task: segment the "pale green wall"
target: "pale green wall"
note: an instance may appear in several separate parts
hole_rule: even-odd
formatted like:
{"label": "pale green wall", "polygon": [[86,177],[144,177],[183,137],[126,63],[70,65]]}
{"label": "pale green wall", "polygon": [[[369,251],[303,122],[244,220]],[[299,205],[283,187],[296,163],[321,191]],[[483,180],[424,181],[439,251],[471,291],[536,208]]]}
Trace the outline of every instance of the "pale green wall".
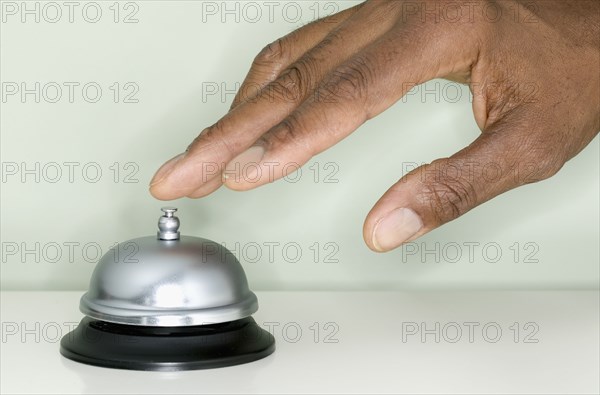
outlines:
{"label": "pale green wall", "polygon": [[[4,164],[1,197],[2,289],[85,289],[93,266],[96,245],[105,250],[118,241],[153,233],[161,204],[147,194],[147,183],[158,165],[183,150],[202,128],[216,121],[228,108],[232,95],[222,101],[218,95],[203,100],[203,86],[226,83],[230,87],[242,80],[256,51],[301,23],[288,23],[276,9],[271,23],[266,12],[258,23],[229,19],[228,24],[209,14],[202,24],[202,3],[186,1],[138,1],[137,24],[113,23],[110,2],[102,2],[103,18],[96,24],[86,22],[76,8],[74,23],[22,22],[11,15],[1,26],[1,78],[4,83],[78,82],[73,103],[69,103],[65,86],[59,103],[35,102],[30,94],[24,104],[17,95],[6,98],[1,110],[1,153]],[[423,238],[414,247],[432,249],[439,243],[441,256],[402,253],[374,254],[362,242],[362,221],[376,199],[403,173],[403,163],[424,162],[452,154],[478,136],[466,88],[462,88],[460,101],[452,103],[456,90],[445,81],[434,81],[427,86],[445,97],[411,95],[334,148],[316,157],[304,170],[298,183],[282,181],[245,194],[223,189],[203,200],[177,200],[184,233],[207,237],[234,247],[238,242],[249,278],[254,289],[537,288],[596,288],[599,280],[599,138],[552,179],[508,193]],[[115,82],[137,84],[139,103],[114,103],[110,86]],[[33,168],[39,161],[41,176],[39,184],[28,174],[25,184],[11,172],[10,161]],[[86,103],[80,89],[87,81],[101,85],[104,94],[97,103]],[[87,163],[90,178],[96,165],[104,172],[96,184],[82,179],[81,168]],[[481,248],[488,243],[500,247],[503,256],[493,264],[493,248],[486,259]],[[34,249],[39,242],[39,263],[34,253],[6,255],[13,247]],[[304,23],[311,19],[315,2],[300,2]],[[288,257],[281,252],[285,243],[298,243],[303,256],[295,263],[293,244],[288,244]],[[64,173],[57,183],[46,182],[55,175],[51,162],[59,163]],[[73,182],[69,182],[68,169],[63,162],[77,162]],[[471,264],[466,243],[479,243]],[[325,175],[337,168],[336,183],[325,183]],[[452,264],[456,243],[461,246],[462,259]],[[256,245],[261,245],[262,258],[254,263],[246,261],[255,257]],[[124,183],[124,176],[134,169],[137,182]],[[54,256],[58,244],[62,257],[55,263],[43,259]],[[268,243],[279,243],[270,263]],[[537,263],[525,262],[525,253],[533,252]],[[115,161],[121,168],[116,184],[113,179]],[[325,262],[325,255],[331,251],[336,262]],[[315,264],[315,242],[321,251]],[[72,263],[67,242],[73,245]],[[515,261],[515,243],[521,253]],[[55,95],[48,85],[46,95]],[[315,168],[321,169],[315,182]],[[135,167],[122,168],[131,161]]]}

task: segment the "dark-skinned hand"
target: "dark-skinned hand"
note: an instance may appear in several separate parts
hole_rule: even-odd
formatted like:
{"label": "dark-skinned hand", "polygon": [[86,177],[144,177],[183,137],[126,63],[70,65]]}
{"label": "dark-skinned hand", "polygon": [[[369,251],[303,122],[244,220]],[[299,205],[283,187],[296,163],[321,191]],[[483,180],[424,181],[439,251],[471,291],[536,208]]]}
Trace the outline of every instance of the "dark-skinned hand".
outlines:
{"label": "dark-skinned hand", "polygon": [[[550,177],[589,143],[600,130],[600,0],[482,1],[378,1],[372,0],[307,25],[268,45],[258,54],[228,113],[215,124],[202,131],[185,152],[164,164],[152,179],[150,191],[157,199],[168,200],[183,197],[198,198],[213,192],[223,184],[234,190],[248,190],[286,176],[290,163],[304,164],[314,156],[330,147],[391,106],[415,86],[436,77],[468,84],[473,94],[473,113],[481,134],[474,142],[450,157],[436,160],[405,175],[382,196],[367,216],[363,231],[366,244],[375,251],[389,251],[458,217],[480,204],[513,188]],[[492,166],[495,170],[493,181],[485,174]]]}

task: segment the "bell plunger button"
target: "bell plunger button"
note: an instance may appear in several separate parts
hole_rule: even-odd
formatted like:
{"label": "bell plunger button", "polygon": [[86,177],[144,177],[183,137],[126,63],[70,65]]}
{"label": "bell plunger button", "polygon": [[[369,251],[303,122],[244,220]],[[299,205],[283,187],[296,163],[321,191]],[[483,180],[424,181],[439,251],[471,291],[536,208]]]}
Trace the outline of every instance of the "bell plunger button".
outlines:
{"label": "bell plunger button", "polygon": [[159,230],[157,234],[158,239],[163,240],[179,240],[180,236],[179,228],[180,224],[179,218],[173,214],[178,210],[174,207],[164,207],[160,209],[163,211],[164,215],[159,218],[158,225]]}

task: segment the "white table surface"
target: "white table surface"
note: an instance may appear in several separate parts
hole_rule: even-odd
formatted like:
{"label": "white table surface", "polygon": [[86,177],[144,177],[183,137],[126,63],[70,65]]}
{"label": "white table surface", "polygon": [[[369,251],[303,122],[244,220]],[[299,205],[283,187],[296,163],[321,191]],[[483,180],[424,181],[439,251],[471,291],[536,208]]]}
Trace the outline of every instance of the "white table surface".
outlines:
{"label": "white table surface", "polygon": [[[219,369],[165,373],[118,370],[89,366],[65,359],[59,353],[59,336],[79,321],[78,299],[83,292],[1,292],[2,341],[0,382],[2,394],[31,393],[94,393],[349,393],[520,393],[596,393],[600,391],[599,376],[599,293],[594,291],[514,292],[257,292],[261,308],[254,317],[261,326],[271,325],[278,347],[273,355],[254,363]],[[408,335],[413,324],[425,323],[433,331],[422,340],[420,334]],[[435,322],[440,324],[439,343],[435,339]],[[457,325],[463,331],[462,335],[455,343]],[[498,326],[503,332],[494,343]],[[472,343],[469,337],[469,327],[473,328]],[[515,343],[516,326],[521,328]],[[530,337],[525,337],[537,328],[538,332]],[[482,329],[487,324],[487,339]]]}

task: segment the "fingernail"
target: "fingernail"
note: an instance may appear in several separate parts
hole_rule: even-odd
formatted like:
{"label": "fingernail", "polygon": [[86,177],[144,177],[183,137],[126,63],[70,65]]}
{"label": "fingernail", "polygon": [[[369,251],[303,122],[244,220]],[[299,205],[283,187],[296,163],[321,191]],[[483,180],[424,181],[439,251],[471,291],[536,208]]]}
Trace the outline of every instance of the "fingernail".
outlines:
{"label": "fingernail", "polygon": [[389,213],[376,224],[373,233],[372,241],[375,248],[379,251],[388,251],[399,246],[420,231],[423,225],[421,218],[412,210],[408,208],[397,208]]}
{"label": "fingernail", "polygon": [[244,182],[254,182],[258,181],[259,164],[264,156],[266,150],[261,146],[252,146],[228,163],[223,174],[223,180],[234,180],[235,183]]}
{"label": "fingernail", "polygon": [[161,166],[152,179],[150,183],[150,187],[151,187],[164,181],[167,177],[172,171],[177,163],[186,155],[183,153],[178,155],[171,159]]}

